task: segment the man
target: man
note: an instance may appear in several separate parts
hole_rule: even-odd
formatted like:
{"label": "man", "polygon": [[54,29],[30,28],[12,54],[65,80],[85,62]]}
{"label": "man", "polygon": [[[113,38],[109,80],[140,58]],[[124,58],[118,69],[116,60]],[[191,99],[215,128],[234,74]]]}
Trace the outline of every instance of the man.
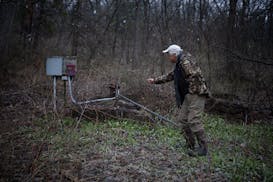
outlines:
{"label": "man", "polygon": [[[203,125],[201,119],[201,115],[204,109],[205,102],[205,98],[210,95],[199,66],[196,63],[193,57],[188,53],[184,53],[181,48],[177,45],[171,45],[165,50],[163,50],[163,53],[167,54],[169,62],[175,63],[174,71],[172,71],[168,74],[155,78],[150,78],[146,80],[152,84],[160,84],[168,82],[174,80],[175,92],[177,106],[178,106],[176,118],[176,122],[182,124],[182,130],[183,130],[190,156],[202,156],[207,155],[208,152],[207,141]],[[196,138],[199,145],[199,147],[195,149],[195,144]]]}

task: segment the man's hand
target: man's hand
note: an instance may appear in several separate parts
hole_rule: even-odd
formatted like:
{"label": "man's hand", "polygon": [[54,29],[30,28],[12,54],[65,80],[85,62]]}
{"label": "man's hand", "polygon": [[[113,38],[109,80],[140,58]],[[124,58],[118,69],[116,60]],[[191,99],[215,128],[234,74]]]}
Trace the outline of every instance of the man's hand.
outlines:
{"label": "man's hand", "polygon": [[155,82],[154,78],[148,78],[147,81],[148,83],[152,84],[156,83]]}

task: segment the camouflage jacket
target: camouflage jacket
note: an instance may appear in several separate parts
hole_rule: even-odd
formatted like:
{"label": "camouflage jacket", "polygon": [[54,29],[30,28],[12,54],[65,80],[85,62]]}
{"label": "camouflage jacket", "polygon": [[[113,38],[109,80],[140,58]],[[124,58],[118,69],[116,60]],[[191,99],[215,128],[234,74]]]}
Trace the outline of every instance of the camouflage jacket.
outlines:
{"label": "camouflage jacket", "polygon": [[[184,53],[181,58],[180,65],[180,69],[183,69],[185,73],[186,79],[186,80],[189,84],[189,90],[187,91],[191,94],[193,94],[204,95],[209,96],[209,91],[204,78],[201,72],[201,70],[192,56],[188,53]],[[160,76],[156,78],[155,79],[155,84],[160,84],[168,82],[174,80],[174,71],[171,72],[165,75]]]}

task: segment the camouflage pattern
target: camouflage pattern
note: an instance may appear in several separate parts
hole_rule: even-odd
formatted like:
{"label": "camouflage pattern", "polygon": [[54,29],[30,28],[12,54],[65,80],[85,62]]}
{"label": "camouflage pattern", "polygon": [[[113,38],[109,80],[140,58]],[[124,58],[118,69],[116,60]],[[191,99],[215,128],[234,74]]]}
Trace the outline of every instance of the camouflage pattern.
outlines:
{"label": "camouflage pattern", "polygon": [[[209,95],[209,91],[204,78],[201,71],[200,67],[197,64],[195,60],[190,53],[184,53],[181,58],[180,65],[179,65],[181,69],[183,69],[186,75],[186,80],[188,81],[189,85],[189,93],[191,94],[206,95],[208,96]],[[156,78],[155,79],[155,84],[160,84],[168,82],[174,80],[174,71],[171,72],[165,75],[160,76]]]}
{"label": "camouflage pattern", "polygon": [[154,83],[157,84],[161,84],[169,82],[174,80],[174,71],[169,72],[168,74],[160,76],[154,79]]}
{"label": "camouflage pattern", "polygon": [[[188,53],[184,53],[181,58],[181,60],[179,63],[179,68],[183,70],[185,74],[186,80],[189,83],[188,94],[186,94],[182,107],[178,107],[176,113],[176,123],[180,125],[185,137],[188,148],[193,149],[197,139],[199,146],[205,146],[205,150],[207,150],[206,137],[201,117],[205,104],[205,97],[210,95],[208,89],[200,68],[197,64],[194,58]],[[168,82],[174,80],[174,71],[173,71],[165,75],[155,78],[154,83],[156,84],[160,84]]]}

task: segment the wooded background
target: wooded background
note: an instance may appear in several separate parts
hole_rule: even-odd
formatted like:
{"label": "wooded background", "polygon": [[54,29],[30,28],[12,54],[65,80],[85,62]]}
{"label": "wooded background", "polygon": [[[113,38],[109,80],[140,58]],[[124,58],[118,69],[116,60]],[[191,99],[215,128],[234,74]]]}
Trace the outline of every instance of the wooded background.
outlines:
{"label": "wooded background", "polygon": [[[1,84],[7,83],[14,84],[16,80],[29,85],[37,84],[45,78],[44,64],[47,57],[52,56],[77,56],[79,66],[78,70],[84,70],[93,67],[99,68],[109,64],[109,73],[121,72],[120,65],[124,65],[122,72],[126,75],[130,71],[138,70],[134,76],[134,80],[139,79],[145,81],[144,77],[160,75],[172,69],[160,52],[171,44],[178,44],[185,50],[191,52],[197,59],[203,71],[209,86],[214,96],[224,97],[241,100],[253,107],[273,109],[273,0],[146,0],[34,0],[0,0],[0,25]],[[130,82],[130,78],[126,79]]]}

